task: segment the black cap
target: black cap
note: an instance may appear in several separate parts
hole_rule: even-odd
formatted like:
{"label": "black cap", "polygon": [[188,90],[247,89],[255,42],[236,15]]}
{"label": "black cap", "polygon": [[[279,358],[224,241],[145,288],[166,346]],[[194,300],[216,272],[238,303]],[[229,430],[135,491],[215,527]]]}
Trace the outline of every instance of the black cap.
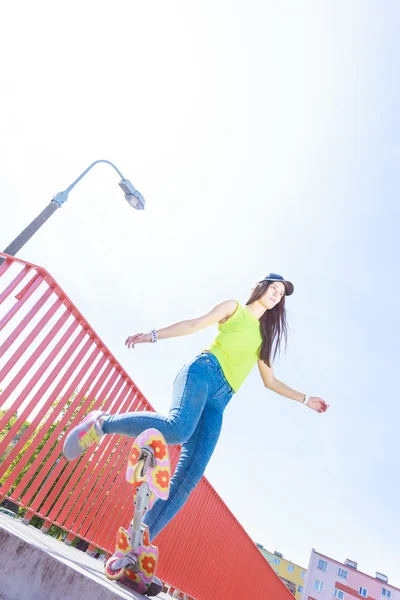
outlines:
{"label": "black cap", "polygon": [[274,273],[270,273],[259,282],[266,281],[279,281],[283,283],[285,287],[286,295],[288,296],[292,294],[294,290],[294,287],[292,283],[284,279],[281,275]]}

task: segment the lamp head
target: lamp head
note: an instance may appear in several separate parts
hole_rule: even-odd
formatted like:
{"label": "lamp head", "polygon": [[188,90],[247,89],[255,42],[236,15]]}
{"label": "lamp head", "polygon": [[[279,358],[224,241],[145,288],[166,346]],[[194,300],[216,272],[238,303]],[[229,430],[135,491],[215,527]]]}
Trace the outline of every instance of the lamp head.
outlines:
{"label": "lamp head", "polygon": [[143,196],[133,185],[130,181],[126,179],[122,179],[119,183],[119,185],[124,192],[125,198],[130,205],[134,208],[138,210],[144,210],[145,206],[145,200]]}

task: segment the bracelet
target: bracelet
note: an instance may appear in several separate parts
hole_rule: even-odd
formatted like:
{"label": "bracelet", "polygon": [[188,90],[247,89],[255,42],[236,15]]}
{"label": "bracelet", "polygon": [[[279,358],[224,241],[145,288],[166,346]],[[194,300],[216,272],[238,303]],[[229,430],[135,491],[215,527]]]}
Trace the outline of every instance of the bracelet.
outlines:
{"label": "bracelet", "polygon": [[303,401],[303,403],[306,407],[307,406],[310,398],[310,396],[306,395]]}
{"label": "bracelet", "polygon": [[157,342],[158,338],[157,335],[157,331],[154,329],[153,329],[149,331],[149,332],[152,338],[150,341],[150,343],[154,343]]}

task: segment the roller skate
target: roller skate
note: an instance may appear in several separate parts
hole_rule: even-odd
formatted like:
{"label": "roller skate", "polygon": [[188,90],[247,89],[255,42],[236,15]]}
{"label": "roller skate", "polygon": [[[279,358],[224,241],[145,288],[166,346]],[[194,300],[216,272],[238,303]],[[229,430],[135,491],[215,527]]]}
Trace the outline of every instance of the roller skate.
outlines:
{"label": "roller skate", "polygon": [[142,594],[155,595],[162,590],[162,582],[154,575],[158,560],[159,549],[151,544],[148,527],[142,521],[145,513],[151,509],[156,499],[160,498],[164,500],[168,499],[170,484],[170,464],[168,446],[162,434],[155,429],[148,429],[139,435],[133,443],[129,457],[126,475],[126,480],[133,485],[134,507],[134,516],[127,530],[121,527],[118,531],[114,553],[105,564],[105,574],[108,579],[115,580],[120,580]]}

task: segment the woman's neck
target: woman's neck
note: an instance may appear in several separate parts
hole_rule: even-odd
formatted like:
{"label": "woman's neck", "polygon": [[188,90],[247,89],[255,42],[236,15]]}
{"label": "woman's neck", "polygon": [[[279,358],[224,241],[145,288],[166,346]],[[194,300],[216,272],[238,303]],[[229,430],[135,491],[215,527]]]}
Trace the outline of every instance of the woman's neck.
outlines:
{"label": "woman's neck", "polygon": [[268,309],[259,301],[257,300],[246,306],[246,309],[256,318],[259,320]]}

